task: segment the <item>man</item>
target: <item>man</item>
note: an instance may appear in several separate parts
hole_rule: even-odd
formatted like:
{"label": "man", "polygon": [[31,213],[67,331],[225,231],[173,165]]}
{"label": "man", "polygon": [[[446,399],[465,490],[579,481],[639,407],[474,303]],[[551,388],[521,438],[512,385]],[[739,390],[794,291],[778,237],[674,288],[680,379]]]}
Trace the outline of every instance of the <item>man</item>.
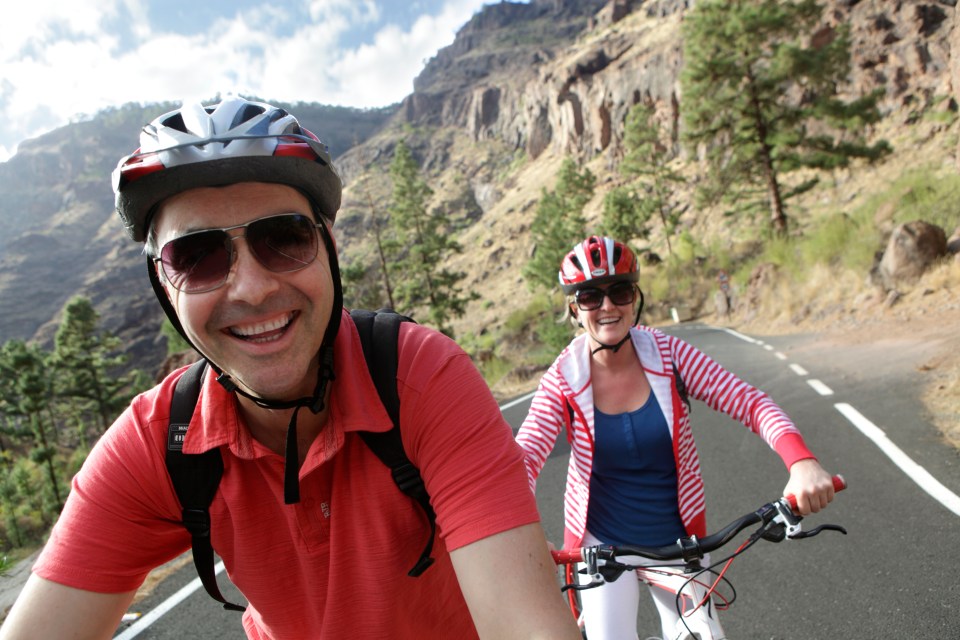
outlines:
{"label": "man", "polygon": [[[249,638],[579,638],[574,622],[563,605],[521,457],[495,403],[466,354],[441,334],[408,322],[400,327],[397,381],[404,450],[422,474],[437,517],[436,562],[417,579],[406,575],[426,536],[425,516],[397,490],[389,471],[358,437],[358,431],[386,431],[392,426],[373,385],[352,320],[343,312],[336,252],[330,229],[340,203],[340,182],[323,145],[286,111],[264,104],[232,98],[212,107],[188,106],[162,116],[143,129],[139,151],[121,162],[114,174],[117,209],[132,239],[145,242],[150,279],[167,316],[217,373],[206,377],[182,450],[189,454],[219,448],[225,473],[210,509],[213,545],[248,604],[241,620]],[[164,461],[171,398],[180,370],[135,400],[97,445],[74,482],[70,498],[28,582],[0,632],[2,638],[110,638],[148,571],[188,549],[190,542]]]}

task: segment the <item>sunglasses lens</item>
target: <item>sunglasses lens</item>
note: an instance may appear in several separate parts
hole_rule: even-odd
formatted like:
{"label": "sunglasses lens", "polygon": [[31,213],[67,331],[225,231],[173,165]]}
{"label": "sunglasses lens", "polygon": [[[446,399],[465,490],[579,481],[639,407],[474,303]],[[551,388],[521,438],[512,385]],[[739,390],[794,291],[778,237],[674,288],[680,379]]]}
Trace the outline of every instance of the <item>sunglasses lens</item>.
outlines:
{"label": "sunglasses lens", "polygon": [[229,239],[227,233],[221,230],[212,230],[184,235],[165,244],[159,253],[165,276],[174,287],[183,292],[201,292],[215,288],[224,282],[229,272],[231,255],[228,245]]}
{"label": "sunglasses lens", "polygon": [[621,283],[612,286],[607,290],[607,294],[612,302],[616,305],[621,306],[631,304],[635,301],[635,289],[632,284],[626,283]]}
{"label": "sunglasses lens", "polygon": [[245,237],[249,248],[261,265],[270,271],[278,273],[297,271],[309,265],[317,256],[319,244],[315,224],[306,216],[298,214],[284,214],[260,219],[244,225],[222,229],[213,229],[184,235],[165,244],[160,253],[160,259],[166,279],[177,289],[186,293],[196,293],[210,291],[222,285],[229,275],[232,259],[232,241],[229,230],[245,227]]}
{"label": "sunglasses lens", "polygon": [[591,310],[599,308],[602,304],[604,292],[598,289],[583,289],[576,292],[576,301],[581,310]]}
{"label": "sunglasses lens", "polygon": [[251,223],[247,229],[246,238],[250,248],[262,265],[273,272],[287,272],[299,270],[307,266],[316,258],[318,250],[318,239],[315,225],[308,217],[297,214],[268,217]]}
{"label": "sunglasses lens", "polygon": [[631,304],[636,300],[636,291],[633,283],[622,282],[612,286],[605,290],[599,289],[583,289],[576,292],[576,301],[580,309],[586,311],[598,309],[602,306],[604,297],[609,297],[611,301],[614,305],[621,306]]}

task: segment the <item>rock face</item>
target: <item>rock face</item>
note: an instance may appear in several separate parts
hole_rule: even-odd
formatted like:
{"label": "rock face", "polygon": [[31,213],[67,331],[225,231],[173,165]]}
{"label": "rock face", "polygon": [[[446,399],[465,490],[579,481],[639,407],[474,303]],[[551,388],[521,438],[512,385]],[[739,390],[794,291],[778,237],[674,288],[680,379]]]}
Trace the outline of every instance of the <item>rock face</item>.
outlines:
{"label": "rock face", "polygon": [[[410,123],[466,128],[476,140],[496,137],[536,158],[548,148],[585,159],[600,153],[618,155],[624,119],[628,109],[642,100],[657,106],[657,117],[675,142],[679,134],[679,75],[682,65],[681,21],[693,0],[611,0],[607,3],[562,1],[488,6],[460,31],[455,43],[437,54],[415,83],[415,92],[405,100],[403,115]],[[811,36],[813,42],[832,40],[841,24],[851,29],[852,70],[849,84],[840,90],[848,97],[863,96],[877,90],[882,91],[881,108],[906,120],[945,97],[949,107],[957,108],[952,76],[960,76],[958,64],[951,59],[951,45],[960,35],[953,33],[955,0],[917,1],[826,0],[823,26]],[[582,28],[572,46],[560,49],[546,40],[536,47],[511,45],[508,50],[491,50],[490,43],[508,30],[540,34],[547,23],[557,37]]]}

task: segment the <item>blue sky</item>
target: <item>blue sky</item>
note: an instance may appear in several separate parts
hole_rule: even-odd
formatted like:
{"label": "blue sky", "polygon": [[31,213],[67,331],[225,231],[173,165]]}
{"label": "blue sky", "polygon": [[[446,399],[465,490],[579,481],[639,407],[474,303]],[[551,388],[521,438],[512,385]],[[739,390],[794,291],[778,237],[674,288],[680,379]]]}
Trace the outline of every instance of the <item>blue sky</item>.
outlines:
{"label": "blue sky", "polygon": [[0,162],[10,158],[19,142],[89,115],[102,108],[132,102],[199,99],[227,93],[253,94],[266,99],[315,102],[358,107],[374,107],[395,103],[412,92],[412,80],[437,50],[451,43],[457,30],[481,7],[496,0],[105,0],[31,0],[9,4],[0,23]]}

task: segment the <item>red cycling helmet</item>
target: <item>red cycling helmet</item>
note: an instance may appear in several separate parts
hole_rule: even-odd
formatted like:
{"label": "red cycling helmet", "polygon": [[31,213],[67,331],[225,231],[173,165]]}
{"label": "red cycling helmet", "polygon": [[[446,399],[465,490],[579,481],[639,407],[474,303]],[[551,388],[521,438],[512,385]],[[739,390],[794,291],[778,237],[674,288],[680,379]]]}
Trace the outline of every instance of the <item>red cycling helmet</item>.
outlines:
{"label": "red cycling helmet", "polygon": [[140,137],[140,149],[120,161],[112,175],[116,208],[130,237],[136,241],[144,241],[153,209],[164,199],[189,189],[252,181],[286,184],[298,189],[310,198],[331,225],[340,206],[342,185],[325,145],[314,134],[300,126],[296,118],[281,108],[240,98],[229,98],[216,105],[189,104],[160,116],[143,128]]}
{"label": "red cycling helmet", "polygon": [[608,237],[590,236],[575,246],[563,259],[559,273],[560,286],[564,294],[569,295],[582,288],[620,281],[638,282],[639,278],[638,260],[632,250],[625,244]]}

